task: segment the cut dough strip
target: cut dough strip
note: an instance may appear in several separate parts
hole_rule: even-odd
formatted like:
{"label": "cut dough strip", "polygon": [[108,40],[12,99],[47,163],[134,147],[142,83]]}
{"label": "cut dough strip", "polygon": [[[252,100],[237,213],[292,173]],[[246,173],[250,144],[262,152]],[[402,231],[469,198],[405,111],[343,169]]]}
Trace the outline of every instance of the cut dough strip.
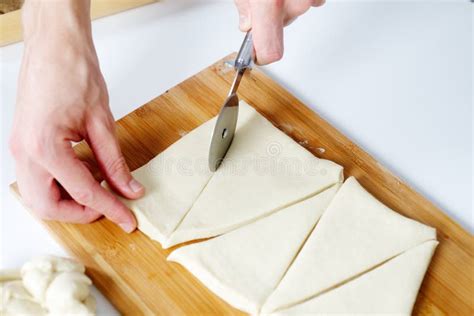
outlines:
{"label": "cut dough strip", "polygon": [[338,184],[313,197],[277,212],[250,224],[237,229],[229,233],[210,240],[179,248],[170,254],[168,260],[178,262],[185,267],[217,295],[235,307],[249,313],[256,314],[265,300],[275,288],[320,217],[331,201],[338,189]]}
{"label": "cut dough strip", "polygon": [[294,305],[348,280],[401,253],[426,241],[436,239],[436,233],[434,229],[402,216],[385,206],[362,188],[352,176],[343,185],[331,203],[314,231],[277,288],[265,303],[261,312],[268,313]]}
{"label": "cut dough strip", "polygon": [[431,240],[423,243],[405,252],[376,268],[341,286],[302,303],[281,311],[271,314],[276,316],[291,315],[336,314],[355,314],[366,315],[370,314],[399,315],[411,315],[417,294],[438,242]]}

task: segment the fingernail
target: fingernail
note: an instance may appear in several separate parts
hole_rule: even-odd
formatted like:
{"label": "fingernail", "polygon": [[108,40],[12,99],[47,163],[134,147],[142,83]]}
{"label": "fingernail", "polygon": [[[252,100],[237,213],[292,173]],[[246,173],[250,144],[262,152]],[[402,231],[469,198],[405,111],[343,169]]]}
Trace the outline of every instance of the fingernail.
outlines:
{"label": "fingernail", "polygon": [[143,190],[143,185],[136,180],[134,179],[132,179],[128,184],[130,189],[135,193],[139,192],[139,191]]}
{"label": "fingernail", "polygon": [[135,226],[131,223],[120,223],[119,225],[122,229],[123,230],[127,233],[131,233],[135,230]]}

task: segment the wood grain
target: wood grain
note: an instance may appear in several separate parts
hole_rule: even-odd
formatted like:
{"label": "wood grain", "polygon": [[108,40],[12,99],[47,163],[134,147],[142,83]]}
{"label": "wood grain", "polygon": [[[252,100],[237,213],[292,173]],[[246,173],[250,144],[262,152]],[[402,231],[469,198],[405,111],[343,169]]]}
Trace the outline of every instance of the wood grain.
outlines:
{"label": "wood grain", "polygon": [[[91,18],[94,19],[110,15],[157,1],[159,0],[91,0]],[[21,10],[15,10],[2,15],[0,15],[0,47],[8,45],[22,40]]]}
{"label": "wood grain", "polygon": [[[421,289],[414,311],[415,315],[474,315],[474,237],[467,232],[430,202],[381,165],[369,155],[259,70],[255,69],[243,79],[239,91],[240,97],[252,105],[275,125],[319,157],[332,160],[345,167],[345,176],[354,175],[366,189],[391,208],[404,215],[436,228],[440,242]],[[54,222],[42,222],[71,255],[83,262],[88,268],[88,273],[102,293],[125,315],[234,315],[240,313],[212,294],[189,273],[177,264],[165,262],[170,250],[163,250],[158,243],[152,241],[139,232],[128,235],[106,220],[102,219],[90,225],[77,225]],[[188,132],[218,113],[220,107],[230,86],[233,73],[223,63],[229,56],[185,81],[121,119],[117,123],[120,143],[126,159],[132,169],[138,168],[180,138],[183,133]],[[76,149],[79,156],[95,166],[90,150],[85,144],[79,144]],[[13,191],[18,194],[17,186],[12,184]]]}

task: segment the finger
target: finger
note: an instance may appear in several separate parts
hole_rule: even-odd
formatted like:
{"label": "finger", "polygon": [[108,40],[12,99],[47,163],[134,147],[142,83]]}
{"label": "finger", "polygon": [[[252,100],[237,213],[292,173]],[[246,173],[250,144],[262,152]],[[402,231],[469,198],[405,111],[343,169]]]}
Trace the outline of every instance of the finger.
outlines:
{"label": "finger", "polygon": [[[76,201],[72,200],[63,199],[56,202],[56,209],[57,211],[52,219],[56,221],[71,223],[78,223],[83,224],[90,223],[98,219],[104,215],[97,211],[79,204]],[[57,184],[55,184],[56,188],[57,190]]]}
{"label": "finger", "polygon": [[297,18],[298,17],[291,17],[293,18],[287,17],[285,17],[284,21],[284,25],[285,27],[288,26],[294,22]]}
{"label": "finger", "polygon": [[239,27],[241,31],[246,32],[250,30],[251,26],[251,18],[249,4],[249,0],[235,0],[235,3],[239,13]]}
{"label": "finger", "polygon": [[254,1],[250,3],[252,26],[252,31],[257,63],[262,65],[271,63],[280,60],[283,55],[283,29],[284,9],[282,1]]}
{"label": "finger", "polygon": [[284,4],[286,15],[293,18],[302,15],[312,7],[314,7],[321,6],[326,1],[322,0],[296,0],[292,1],[285,1],[285,4]]}
{"label": "finger", "polygon": [[47,220],[52,220],[75,223],[89,223],[99,218],[101,214],[91,209],[88,209],[72,200],[62,200],[60,191],[52,176],[40,166],[33,162],[29,161],[24,163],[17,163],[16,172],[20,193],[23,199],[32,211],[42,219]]}
{"label": "finger", "polygon": [[284,25],[287,26],[291,24],[298,17],[308,11],[312,7],[322,6],[325,2],[325,0],[298,0],[294,1],[285,1],[285,12]]}
{"label": "finger", "polygon": [[92,118],[87,128],[88,138],[88,142],[97,160],[99,167],[107,182],[115,191],[130,199],[135,199],[144,195],[144,187],[136,180],[132,176],[120,149],[115,132],[115,125],[112,119],[99,115]]}
{"label": "finger", "polygon": [[103,214],[109,219],[119,225],[125,232],[132,232],[136,227],[136,221],[131,211],[110,192],[104,189],[94,178],[87,168],[76,156],[70,145],[67,141],[63,141],[55,146],[55,152],[52,156],[57,157],[56,161],[44,161],[51,173],[62,185],[72,198],[82,205],[93,209]]}
{"label": "finger", "polygon": [[313,0],[312,2],[312,6],[314,7],[323,6],[321,5],[325,4],[326,1],[324,0]]}

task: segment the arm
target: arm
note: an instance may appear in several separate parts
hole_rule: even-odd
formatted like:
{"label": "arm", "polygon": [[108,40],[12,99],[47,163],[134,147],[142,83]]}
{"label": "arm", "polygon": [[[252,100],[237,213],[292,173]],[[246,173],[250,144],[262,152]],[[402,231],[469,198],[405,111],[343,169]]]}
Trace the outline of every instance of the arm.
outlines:
{"label": "arm", "polygon": [[77,142],[85,139],[93,151],[104,176],[116,191],[128,198],[137,198],[143,195],[145,189],[133,179],[122,155],[116,138],[114,120],[109,108],[107,88],[102,75],[92,39],[89,0],[27,0],[23,7],[24,53],[19,78],[17,100],[13,129],[10,139],[10,148],[16,161],[16,170],[20,192],[28,206],[39,216],[44,219],[83,223],[94,221],[103,214],[129,232],[135,229],[136,221],[129,209],[95,180],[86,165],[77,158],[71,146],[71,141]]}
{"label": "arm", "polygon": [[313,6],[319,6],[323,4],[325,0],[235,0],[239,13],[239,25],[241,30],[245,32],[252,28],[253,41],[256,53],[256,59],[258,64],[268,64],[282,59],[284,49],[283,38],[283,28],[305,12]]}

